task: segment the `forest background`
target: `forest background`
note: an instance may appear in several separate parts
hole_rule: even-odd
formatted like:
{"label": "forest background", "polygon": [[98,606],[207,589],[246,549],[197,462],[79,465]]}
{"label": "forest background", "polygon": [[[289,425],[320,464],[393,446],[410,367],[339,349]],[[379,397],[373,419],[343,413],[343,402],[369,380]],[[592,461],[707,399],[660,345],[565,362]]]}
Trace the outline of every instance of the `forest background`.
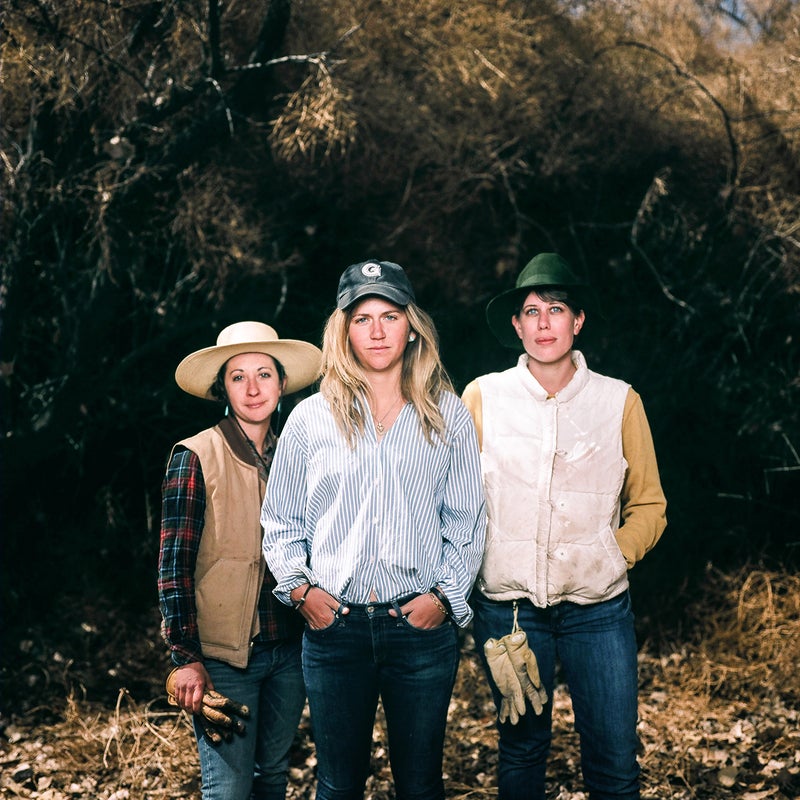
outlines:
{"label": "forest background", "polygon": [[[122,684],[147,700],[165,662],[153,627],[161,479],[171,443],[216,421],[219,410],[181,393],[172,379],[177,362],[234,320],[253,319],[272,323],[282,337],[318,341],[344,266],[371,257],[402,263],[438,327],[445,364],[459,390],[476,375],[510,366],[516,356],[496,343],[483,320],[485,306],[538,251],[560,251],[599,291],[605,319],[590,318],[579,343],[593,369],[630,381],[644,398],[669,504],[669,526],[659,546],[631,573],[640,637],[654,646],[687,647],[705,634],[697,621],[720,606],[714,586],[733,584],[733,609],[755,574],[764,577],[780,652],[798,660],[798,628],[775,614],[776,598],[795,606],[800,482],[800,9],[791,0],[583,0],[229,0],[6,0],[0,12],[0,261],[2,465],[2,652],[0,729],[58,696],[108,702]],[[798,684],[780,673],[758,678],[795,698]],[[150,638],[148,654],[122,658],[133,637]]]}

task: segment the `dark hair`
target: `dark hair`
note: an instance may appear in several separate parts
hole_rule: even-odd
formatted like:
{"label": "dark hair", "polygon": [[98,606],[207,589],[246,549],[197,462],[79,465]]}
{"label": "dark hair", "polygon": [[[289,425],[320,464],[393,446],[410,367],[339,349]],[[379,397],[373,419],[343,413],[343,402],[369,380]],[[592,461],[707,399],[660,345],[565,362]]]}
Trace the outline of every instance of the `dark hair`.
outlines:
{"label": "dark hair", "polygon": [[579,298],[570,293],[568,290],[557,286],[537,286],[524,288],[528,290],[524,294],[520,293],[520,300],[514,315],[515,317],[519,317],[522,311],[523,305],[530,293],[535,293],[544,300],[548,302],[559,302],[563,303],[577,316],[584,310],[583,305]]}
{"label": "dark hair", "polygon": [[[225,373],[229,359],[227,359],[220,368],[214,381],[210,389],[211,394],[214,399],[224,403],[228,402],[227,394],[225,390]],[[264,354],[271,358],[275,365],[279,381],[282,383],[286,376],[286,370],[280,361],[270,354]]]}

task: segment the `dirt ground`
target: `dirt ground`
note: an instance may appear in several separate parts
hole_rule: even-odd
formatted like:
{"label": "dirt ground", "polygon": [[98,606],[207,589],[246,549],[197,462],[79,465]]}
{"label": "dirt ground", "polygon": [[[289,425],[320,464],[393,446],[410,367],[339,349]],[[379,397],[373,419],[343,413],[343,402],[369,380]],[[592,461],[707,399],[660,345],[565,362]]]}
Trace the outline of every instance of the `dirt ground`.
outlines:
{"label": "dirt ground", "polygon": [[[644,800],[691,800],[695,798],[757,800],[800,797],[800,680],[795,669],[800,655],[800,577],[752,570],[733,576],[709,575],[708,594],[694,609],[698,624],[690,641],[645,643],[640,651],[640,757]],[[112,620],[91,618],[98,612],[84,608],[57,643],[35,631],[17,641],[0,674],[3,700],[0,718],[0,796],[7,798],[130,800],[149,798],[199,800],[197,756],[188,718],[165,703],[161,690],[165,662],[152,618],[133,636],[128,622],[116,621],[116,635],[104,641],[100,631]],[[495,713],[470,633],[464,637],[458,680],[451,703],[444,769],[448,799],[497,797]],[[554,741],[548,771],[548,800],[584,800],[569,693],[561,684],[554,694]],[[315,759],[309,719],[304,715],[293,751],[288,800],[313,799]],[[394,797],[384,727],[379,713],[374,732],[373,767],[365,797],[369,800],[390,800]]]}

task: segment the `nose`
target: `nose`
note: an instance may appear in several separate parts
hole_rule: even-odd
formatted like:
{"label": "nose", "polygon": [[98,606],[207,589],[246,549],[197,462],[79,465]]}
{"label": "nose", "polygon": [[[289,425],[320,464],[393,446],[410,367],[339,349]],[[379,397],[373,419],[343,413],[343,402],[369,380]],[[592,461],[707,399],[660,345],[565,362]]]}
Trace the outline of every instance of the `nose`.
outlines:
{"label": "nose", "polygon": [[247,394],[253,396],[257,395],[259,392],[259,386],[257,381],[253,380],[247,380]]}
{"label": "nose", "polygon": [[542,330],[549,329],[549,318],[547,313],[540,313],[538,317],[538,329]]}
{"label": "nose", "polygon": [[382,322],[379,320],[375,320],[372,324],[370,334],[372,339],[381,339],[385,337],[385,331],[384,333]]}

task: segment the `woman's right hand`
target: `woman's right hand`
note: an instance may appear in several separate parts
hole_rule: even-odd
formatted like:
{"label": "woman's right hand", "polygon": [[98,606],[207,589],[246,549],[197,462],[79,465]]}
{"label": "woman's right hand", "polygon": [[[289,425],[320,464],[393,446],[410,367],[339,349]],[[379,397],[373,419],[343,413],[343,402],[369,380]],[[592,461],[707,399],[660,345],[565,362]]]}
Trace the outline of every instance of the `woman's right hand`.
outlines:
{"label": "woman's right hand", "polygon": [[[311,629],[319,630],[331,626],[340,607],[339,601],[323,589],[317,586],[311,586],[304,584],[292,590],[290,597],[294,603],[300,602],[300,606],[295,606],[297,611],[303,616]],[[343,607],[342,613],[347,615],[349,608]]]}
{"label": "woman's right hand", "polygon": [[172,693],[179,707],[193,714],[200,713],[203,703],[203,697],[206,691],[215,689],[213,683],[202,662],[192,662],[176,669],[171,677],[171,683]]}

